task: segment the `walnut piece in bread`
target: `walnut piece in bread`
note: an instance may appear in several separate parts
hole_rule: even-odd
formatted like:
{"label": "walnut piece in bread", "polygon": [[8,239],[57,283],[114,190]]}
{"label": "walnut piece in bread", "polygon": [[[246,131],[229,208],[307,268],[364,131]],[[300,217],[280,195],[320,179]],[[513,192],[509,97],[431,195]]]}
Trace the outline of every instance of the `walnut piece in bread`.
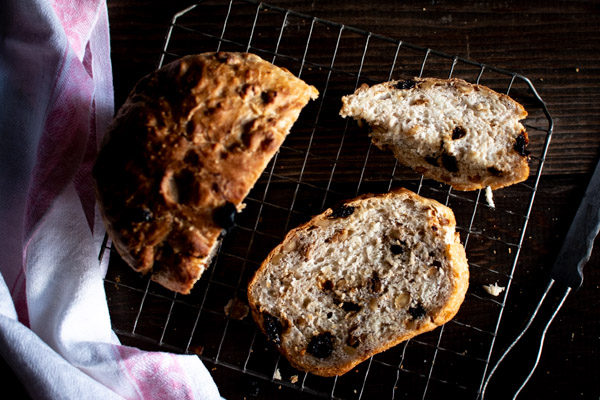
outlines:
{"label": "walnut piece in bread", "polygon": [[268,338],[295,367],[322,376],[340,375],[367,358],[414,336],[431,330],[453,318],[463,301],[468,285],[468,266],[464,249],[455,230],[455,217],[450,209],[433,200],[427,199],[405,189],[399,189],[383,195],[364,195],[347,202],[335,210],[329,209],[288,233],[284,241],[272,251],[255,274],[248,287],[248,300],[253,317]]}
{"label": "walnut piece in bread", "polygon": [[186,56],[171,63],[141,79],[118,112],[106,135],[93,170],[98,200],[106,228],[114,247],[125,261],[138,272],[151,273],[152,279],[169,289],[186,295],[208,266],[217,248],[222,231],[232,225],[234,214],[242,208],[242,202],[282,143],[308,100],[318,97],[318,91],[286,70],[275,66],[253,54],[220,52]]}
{"label": "walnut piece in bread", "polygon": [[374,144],[383,150],[390,149],[401,163],[432,179],[449,184],[457,190],[472,190],[490,187],[496,189],[526,180],[529,174],[527,145],[529,141],[525,128],[519,121],[526,117],[527,113],[521,105],[506,95],[498,93],[482,85],[475,85],[459,79],[414,78],[409,80],[384,82],[370,87],[364,85],[351,94],[342,98],[343,105],[339,115],[367,121],[372,130],[371,136]]}

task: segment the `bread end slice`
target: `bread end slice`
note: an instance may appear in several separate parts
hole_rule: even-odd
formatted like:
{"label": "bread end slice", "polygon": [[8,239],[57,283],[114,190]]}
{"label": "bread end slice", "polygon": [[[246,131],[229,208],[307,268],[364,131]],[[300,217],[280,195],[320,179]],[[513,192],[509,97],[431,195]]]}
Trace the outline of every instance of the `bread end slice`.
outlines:
{"label": "bread end slice", "polygon": [[126,263],[138,272],[151,274],[153,280],[173,291],[187,295],[209,265],[223,231],[231,226],[236,212],[243,208],[242,202],[285,139],[304,106],[319,95],[317,89],[296,77],[284,68],[280,68],[251,53],[211,52],[186,56],[172,62],[140,80],[119,110],[106,135],[93,170],[98,201],[107,231],[115,248]]}
{"label": "bread end slice", "polygon": [[455,230],[455,217],[450,209],[433,200],[427,199],[405,189],[399,189],[383,195],[364,195],[346,202],[336,209],[328,209],[305,224],[289,232],[283,242],[272,251],[255,274],[248,287],[248,298],[253,317],[265,335],[295,367],[322,376],[341,375],[369,357],[421,333],[429,331],[453,318],[463,301],[468,285],[468,267],[464,249]]}
{"label": "bread end slice", "polygon": [[472,84],[460,79],[414,78],[409,80],[391,81],[371,86],[363,85],[352,94],[343,97],[340,115],[366,121],[372,129],[371,137],[374,144],[383,150],[391,150],[400,162],[429,178],[449,184],[457,190],[474,190],[489,187],[496,189],[526,180],[529,175],[527,144],[529,140],[526,130],[520,121],[528,115],[523,106],[506,95],[498,93],[482,85]]}

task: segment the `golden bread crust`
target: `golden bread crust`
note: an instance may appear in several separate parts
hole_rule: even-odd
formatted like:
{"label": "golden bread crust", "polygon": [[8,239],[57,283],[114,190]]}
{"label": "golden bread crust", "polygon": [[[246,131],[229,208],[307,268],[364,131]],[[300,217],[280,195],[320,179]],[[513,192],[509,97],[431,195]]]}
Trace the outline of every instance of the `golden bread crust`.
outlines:
{"label": "golden bread crust", "polygon": [[499,189],[525,180],[529,177],[528,152],[526,148],[529,138],[525,128],[519,121],[527,117],[527,113],[523,106],[505,94],[499,93],[483,85],[472,84],[461,79],[415,78],[409,80],[384,82],[373,86],[363,85],[350,95],[342,97],[340,115],[366,121],[372,128],[371,138],[374,144],[382,150],[391,150],[398,161],[429,178],[451,185],[454,189],[467,191],[485,188]]}
{"label": "golden bread crust", "polygon": [[318,95],[318,91],[282,68],[277,67],[252,54],[220,52],[186,56],[171,63],[141,79],[118,112],[106,135],[93,171],[98,199],[107,230],[114,246],[124,260],[137,271],[152,274],[152,279],[175,292],[188,293],[209,264],[222,232],[236,211],[242,209],[242,202],[284,139],[306,103]]}
{"label": "golden bread crust", "polygon": [[[375,348],[358,349],[352,359],[345,359],[341,362],[330,363],[307,355],[302,345],[297,342],[292,342],[288,337],[292,322],[286,322],[282,324],[281,339],[277,346],[278,350],[285,356],[294,367],[321,376],[332,376],[344,374],[356,365],[374,355],[422,333],[430,331],[447,322],[454,317],[463,301],[468,287],[469,276],[468,265],[464,248],[461,244],[458,233],[454,233],[454,241],[446,246],[445,257],[449,264],[449,278],[451,282],[451,290],[442,306],[437,309],[428,310],[427,317],[414,323],[411,330],[386,342]],[[291,244],[302,234],[318,226],[324,226],[331,222],[330,217],[334,211],[329,209],[314,217],[306,223],[290,231],[280,245],[271,252],[261,265],[248,285],[248,299],[251,312],[254,319],[264,333],[268,336],[272,333],[265,316],[269,307],[259,301],[257,293],[261,290],[262,278],[272,266],[273,258],[288,250]],[[431,207],[435,209],[435,214],[429,217],[429,221],[433,226],[443,219],[447,227],[453,231],[456,223],[453,212],[447,207],[434,200],[424,198],[408,190],[400,188],[384,194],[375,195],[371,194],[365,194],[351,200],[344,202],[344,206],[354,206],[359,207],[361,202],[366,199],[377,198],[387,198],[400,195],[411,199],[425,208]],[[287,310],[279,310],[277,316],[284,320],[294,320]]]}

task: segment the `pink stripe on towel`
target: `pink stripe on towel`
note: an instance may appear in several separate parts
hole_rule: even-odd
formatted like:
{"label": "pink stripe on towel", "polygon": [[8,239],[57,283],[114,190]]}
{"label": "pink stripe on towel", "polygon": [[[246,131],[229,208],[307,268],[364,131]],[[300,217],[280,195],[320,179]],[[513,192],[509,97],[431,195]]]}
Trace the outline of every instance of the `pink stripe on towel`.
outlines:
{"label": "pink stripe on towel", "polygon": [[145,353],[135,348],[123,346],[115,346],[121,358],[121,366],[126,370],[128,375],[137,388],[139,393],[143,399],[194,399],[193,393],[189,389],[187,385],[188,378],[175,355],[167,353]]}

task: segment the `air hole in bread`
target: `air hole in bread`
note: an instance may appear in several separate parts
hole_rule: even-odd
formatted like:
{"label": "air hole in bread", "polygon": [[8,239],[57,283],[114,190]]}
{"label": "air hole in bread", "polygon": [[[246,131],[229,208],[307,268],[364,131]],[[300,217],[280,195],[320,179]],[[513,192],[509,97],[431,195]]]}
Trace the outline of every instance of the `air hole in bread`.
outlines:
{"label": "air hole in bread", "polygon": [[362,308],[361,306],[353,302],[343,302],[342,305],[342,309],[347,312],[357,312],[361,310]]}
{"label": "air hole in bread", "polygon": [[190,150],[185,154],[184,159],[184,163],[197,168],[201,168],[202,166],[202,162],[201,164],[199,156],[194,150]]}
{"label": "air hole in bread", "polygon": [[445,153],[443,153],[441,157],[442,164],[445,169],[450,172],[458,172],[459,170],[457,160],[455,156]]}
{"label": "air hole in bread", "polygon": [[263,91],[261,94],[261,98],[264,104],[269,104],[273,102],[277,96],[278,95],[277,91],[271,90],[267,91]]}
{"label": "air hole in bread", "polygon": [[404,253],[404,249],[403,246],[396,244],[394,244],[390,246],[390,251],[393,253],[391,254],[398,255]]}
{"label": "air hole in bread", "polygon": [[412,106],[424,105],[430,103],[428,102],[430,101],[425,98],[420,98],[413,100],[411,103]]}
{"label": "air hole in bread", "polygon": [[437,157],[433,156],[427,156],[424,158],[427,163],[433,166],[439,166],[438,159]]}
{"label": "air hole in bread", "polygon": [[381,280],[377,271],[374,271],[370,279],[370,285],[369,287],[372,292],[376,293],[380,293],[382,290],[382,285]]}
{"label": "air hole in bread", "polygon": [[250,130],[245,130],[241,135],[241,140],[243,144],[246,148],[251,148],[252,142],[253,132]]}
{"label": "air hole in bread", "polygon": [[274,143],[274,139],[272,133],[271,135],[267,134],[265,138],[261,141],[260,145],[260,149],[263,151],[268,151],[273,147]]}
{"label": "air hole in bread", "polygon": [[178,198],[178,202],[182,204],[186,204],[191,202],[195,200],[195,192],[194,188],[195,184],[194,173],[188,169],[184,169],[174,176],[174,181],[177,188]]}
{"label": "air hole in bread", "polygon": [[397,295],[394,299],[394,307],[397,309],[401,309],[407,306],[410,302],[411,298],[410,299],[410,294],[406,292],[404,292]]}
{"label": "air hole in bread", "polygon": [[170,258],[172,258],[175,253],[174,249],[168,241],[164,239],[164,241],[160,243],[157,247],[157,251],[156,260],[154,267],[154,269],[159,269],[162,267],[161,262]]}
{"label": "air hole in bread", "polygon": [[304,299],[303,304],[303,308],[305,308],[305,309],[309,306],[312,301],[311,299],[307,297],[307,298]]}
{"label": "air hole in bread", "polygon": [[353,330],[349,331],[348,336],[346,340],[346,344],[351,347],[356,349],[359,346],[360,342],[360,338],[356,336],[355,336],[350,332],[354,332],[352,331]]}
{"label": "air hole in bread", "polygon": [[421,303],[417,303],[414,307],[410,307],[408,311],[412,318],[416,319],[420,319],[424,317],[427,313],[425,309],[423,307]]}
{"label": "air hole in bread", "polygon": [[240,89],[239,94],[240,92],[240,96],[244,99],[254,96],[260,91],[260,87],[258,85],[252,84],[244,84]]}
{"label": "air hole in bread", "polygon": [[452,134],[452,138],[453,140],[457,140],[464,137],[465,136],[467,132],[466,131],[463,127],[459,126],[456,126],[453,131]]}
{"label": "air hole in bread", "polygon": [[186,132],[186,136],[188,137],[192,137],[195,131],[196,125],[195,127],[195,123],[191,118],[186,124],[185,130]]}
{"label": "air hole in bread", "polygon": [[410,79],[406,80],[401,80],[397,82],[394,86],[395,86],[395,88],[402,90],[410,89],[414,87],[415,87],[416,83],[414,80]]}
{"label": "air hole in bread", "polygon": [[195,188],[195,184],[194,173],[188,169],[184,169],[175,173],[172,170],[166,173],[161,183],[161,192],[165,200],[169,204],[187,204],[191,202],[195,202],[197,199],[197,194]]}
{"label": "air hole in bread", "polygon": [[491,166],[487,168],[487,170],[490,174],[494,176],[499,177],[503,175],[503,171],[500,170],[493,166]]}

